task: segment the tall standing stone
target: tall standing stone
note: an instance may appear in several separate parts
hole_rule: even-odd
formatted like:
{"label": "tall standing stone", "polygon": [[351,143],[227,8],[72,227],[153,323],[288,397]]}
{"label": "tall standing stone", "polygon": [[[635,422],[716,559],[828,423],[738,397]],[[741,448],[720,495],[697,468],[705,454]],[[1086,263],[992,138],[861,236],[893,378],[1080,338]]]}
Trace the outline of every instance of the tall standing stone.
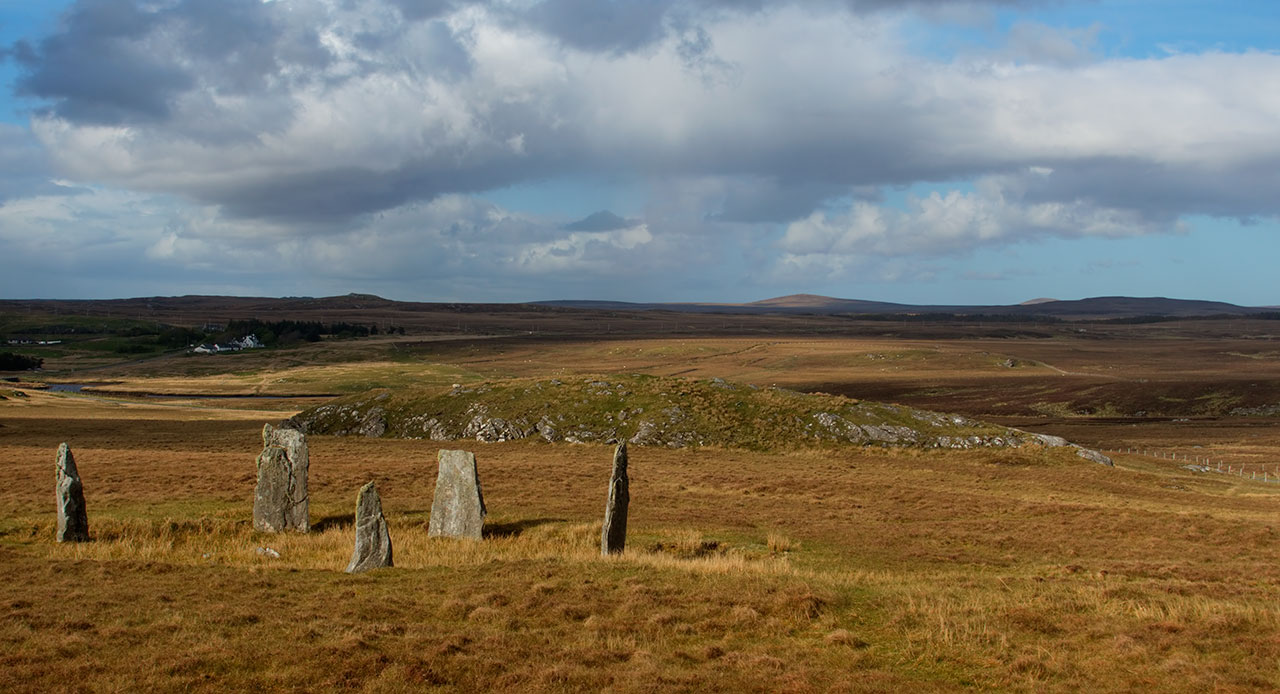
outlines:
{"label": "tall standing stone", "polygon": [[57,519],[56,542],[87,542],[89,538],[87,515],[82,483],[71,451],[67,443],[61,443],[57,450],[56,461],[56,485]]}
{"label": "tall standing stone", "polygon": [[354,551],[346,572],[357,573],[373,569],[392,566],[392,547],[387,525],[382,510],[381,501],[375,485],[372,481],[361,487],[358,495],[355,518],[356,537]]}
{"label": "tall standing stone", "polygon": [[440,450],[438,454],[438,473],[430,518],[428,535],[477,539],[481,539],[483,523],[486,512],[476,466],[475,456],[471,452],[456,450]]}
{"label": "tall standing stone", "polygon": [[611,476],[602,532],[602,556],[624,552],[629,502],[629,481],[627,473],[628,462],[626,444],[621,442],[615,449]]}
{"label": "tall standing stone", "polygon": [[258,531],[281,532],[285,530],[309,532],[309,500],[307,484],[309,457],[305,435],[297,429],[267,426],[262,431],[263,449],[257,460],[258,477],[254,503],[254,526]]}

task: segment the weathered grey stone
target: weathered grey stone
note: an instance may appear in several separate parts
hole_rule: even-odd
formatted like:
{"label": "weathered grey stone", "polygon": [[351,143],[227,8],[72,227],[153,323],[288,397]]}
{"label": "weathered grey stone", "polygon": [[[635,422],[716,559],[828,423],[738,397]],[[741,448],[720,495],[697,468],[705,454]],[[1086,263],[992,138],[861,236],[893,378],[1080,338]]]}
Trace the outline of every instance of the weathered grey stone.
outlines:
{"label": "weathered grey stone", "polygon": [[458,450],[440,450],[438,454],[438,473],[427,535],[478,539],[482,539],[482,529],[486,510],[478,477],[474,453]]}
{"label": "weathered grey stone", "polygon": [[87,516],[82,483],[71,451],[66,443],[61,443],[57,450],[56,463],[56,484],[57,518],[56,542],[87,542],[89,538]]}
{"label": "weathered grey stone", "polygon": [[362,487],[358,494],[355,516],[355,527],[356,533],[354,551],[346,572],[357,573],[373,569],[392,566],[392,546],[379,495],[376,489],[375,483],[371,481]]}
{"label": "weathered grey stone", "polygon": [[1065,439],[1061,437],[1051,435],[1031,433],[1030,435],[1042,445],[1049,447],[1060,447],[1069,445],[1069,442]]}
{"label": "weathered grey stone", "polygon": [[1077,445],[1076,448],[1077,455],[1093,462],[1107,466],[1115,466],[1111,458],[1095,450],[1085,448]]}
{"label": "weathered grey stone", "polygon": [[262,436],[264,449],[257,459],[258,479],[255,491],[254,514],[254,529],[267,532],[281,532],[287,530],[309,532],[309,505],[308,484],[309,456],[305,435],[298,429],[271,426],[266,424]]}
{"label": "weathered grey stone", "polygon": [[626,444],[621,442],[615,449],[613,464],[602,532],[602,555],[617,554],[623,552],[625,544],[629,499],[629,481],[627,473],[628,458]]}
{"label": "weathered grey stone", "polygon": [[276,446],[272,446],[263,450],[257,460],[257,484],[255,490],[253,517],[254,530],[266,532],[282,532],[288,527],[286,518],[290,500],[289,494],[291,477],[290,466],[285,449]]}

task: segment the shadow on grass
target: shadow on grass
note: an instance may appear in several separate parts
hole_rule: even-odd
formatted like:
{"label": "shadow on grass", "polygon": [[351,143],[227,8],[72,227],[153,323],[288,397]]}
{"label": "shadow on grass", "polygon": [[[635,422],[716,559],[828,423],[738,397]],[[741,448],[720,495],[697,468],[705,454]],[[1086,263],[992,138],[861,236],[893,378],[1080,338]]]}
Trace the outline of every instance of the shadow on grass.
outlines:
{"label": "shadow on grass", "polygon": [[484,537],[516,537],[531,528],[550,523],[564,523],[566,519],[556,518],[534,518],[505,523],[486,524],[483,528],[482,533]]}
{"label": "shadow on grass", "polygon": [[336,528],[339,529],[353,526],[355,521],[354,513],[348,514],[331,515],[321,518],[310,526],[311,532],[323,532],[327,530]]}

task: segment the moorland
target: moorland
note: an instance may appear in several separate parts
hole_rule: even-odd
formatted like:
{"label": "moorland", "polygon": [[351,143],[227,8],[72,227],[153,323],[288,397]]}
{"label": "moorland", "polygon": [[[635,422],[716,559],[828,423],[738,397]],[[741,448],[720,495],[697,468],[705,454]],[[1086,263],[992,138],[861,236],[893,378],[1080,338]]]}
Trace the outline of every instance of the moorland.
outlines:
{"label": "moorland", "polygon": [[[329,299],[2,303],[0,333],[32,340],[3,348],[44,361],[40,371],[9,372],[0,388],[0,573],[0,686],[7,691],[81,690],[452,691],[1270,691],[1280,688],[1280,541],[1276,513],[1280,495],[1280,321],[1249,315],[1151,320],[872,317],[836,314],[633,311],[556,306],[412,305],[355,296]],[[626,553],[602,559],[598,539],[613,446],[529,438],[495,442],[311,434],[311,533],[276,535],[254,532],[250,521],[260,427],[343,398],[499,392],[551,381],[615,382],[654,377],[701,392],[720,383],[780,400],[808,397],[919,408],[1055,436],[1107,452],[1115,467],[1100,466],[1059,447],[932,449],[908,445],[848,445],[752,431],[752,422],[721,424],[713,445],[631,447],[631,519]],[[489,514],[481,543],[426,537],[439,448],[475,451]],[[200,356],[166,341],[166,330],[216,331],[245,320],[377,326],[366,334],[280,341],[269,348]],[[355,493],[369,479],[378,482],[395,550],[395,568],[347,576]],[[64,440],[74,449],[84,481],[92,542],[54,543],[53,457]],[[572,404],[545,396],[551,410]]]}

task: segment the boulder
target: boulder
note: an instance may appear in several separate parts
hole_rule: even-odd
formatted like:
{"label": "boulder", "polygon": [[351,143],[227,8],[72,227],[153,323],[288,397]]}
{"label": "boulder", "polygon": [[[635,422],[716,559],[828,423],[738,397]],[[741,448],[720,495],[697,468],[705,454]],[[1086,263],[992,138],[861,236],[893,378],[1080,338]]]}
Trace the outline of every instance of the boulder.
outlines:
{"label": "boulder", "polygon": [[356,534],[353,555],[346,569],[346,573],[357,573],[373,569],[392,566],[392,548],[387,525],[382,510],[381,501],[374,482],[371,481],[362,487],[358,494],[355,518],[355,528]]}
{"label": "boulder", "polygon": [[1077,455],[1087,460],[1107,466],[1113,467],[1114,463],[1112,459],[1098,451],[1075,445]]}
{"label": "boulder", "polygon": [[1030,433],[1030,436],[1040,444],[1047,447],[1061,447],[1070,445],[1068,441],[1064,438],[1056,436],[1044,434]]}
{"label": "boulder", "polygon": [[469,452],[458,450],[440,450],[438,454],[438,473],[429,524],[428,536],[436,536],[481,539],[483,523],[486,512],[476,466],[475,455]]}
{"label": "boulder", "polygon": [[629,500],[629,482],[627,472],[628,461],[626,443],[620,443],[615,450],[602,531],[602,556],[624,552]]}
{"label": "boulder", "polygon": [[254,514],[254,529],[267,532],[281,532],[285,530],[309,532],[309,505],[308,484],[309,456],[305,434],[298,429],[273,426],[266,424],[262,434],[264,449],[257,459],[258,479],[255,491]]}
{"label": "boulder", "polygon": [[58,447],[55,464],[56,472],[57,529],[55,538],[59,542],[87,542],[89,538],[86,508],[82,483],[71,451],[65,442]]}

